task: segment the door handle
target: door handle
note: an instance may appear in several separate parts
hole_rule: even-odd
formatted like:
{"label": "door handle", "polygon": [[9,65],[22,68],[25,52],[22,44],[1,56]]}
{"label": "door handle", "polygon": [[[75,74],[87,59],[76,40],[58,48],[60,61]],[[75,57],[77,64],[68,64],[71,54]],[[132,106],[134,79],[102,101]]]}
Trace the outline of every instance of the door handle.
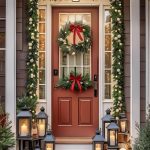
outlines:
{"label": "door handle", "polygon": [[98,95],[98,76],[96,75],[94,75],[94,97],[97,97]]}

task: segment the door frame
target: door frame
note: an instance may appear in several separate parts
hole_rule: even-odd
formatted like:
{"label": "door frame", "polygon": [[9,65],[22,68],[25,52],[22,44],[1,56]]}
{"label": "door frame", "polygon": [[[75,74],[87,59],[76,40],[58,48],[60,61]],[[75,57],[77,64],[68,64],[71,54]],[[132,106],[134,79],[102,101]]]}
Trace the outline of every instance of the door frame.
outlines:
{"label": "door frame", "polygon": [[[58,4],[53,4],[55,3],[50,4],[48,1],[46,4],[42,3],[39,3],[39,8],[45,8],[46,10],[46,51],[47,49],[46,54],[46,84],[46,100],[39,101],[39,106],[38,108],[43,105],[45,106],[47,114],[48,114],[48,120],[50,127],[52,124],[52,109],[48,109],[51,108],[52,108],[52,93],[47,91],[52,91],[52,72],[53,74],[52,67],[52,60],[48,58],[52,58],[52,50],[51,46],[52,38],[51,40],[52,30],[52,26],[51,22],[52,18],[52,8],[54,7],[61,6]],[[110,5],[109,0],[101,0],[98,4],[94,5],[93,6],[97,6],[99,7],[99,74],[101,74],[100,78],[99,79],[99,127],[102,127],[101,117],[105,114],[105,111],[107,108],[112,106],[113,102],[112,100],[104,100],[104,67],[105,61],[103,55],[104,57],[104,45],[105,47],[104,38],[104,10],[110,8]],[[85,4],[87,3],[79,5],[77,6],[87,6],[92,7],[92,6],[91,4]],[[69,6],[66,4],[61,4],[62,8],[64,6]],[[73,6],[75,5],[70,5]]]}

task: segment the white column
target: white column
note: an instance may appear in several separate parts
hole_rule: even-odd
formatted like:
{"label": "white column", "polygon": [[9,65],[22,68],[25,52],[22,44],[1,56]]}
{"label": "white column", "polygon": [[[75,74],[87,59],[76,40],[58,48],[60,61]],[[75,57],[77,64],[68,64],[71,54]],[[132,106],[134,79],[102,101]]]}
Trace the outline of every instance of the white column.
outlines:
{"label": "white column", "polygon": [[47,52],[46,61],[47,59],[46,64],[47,64],[46,69],[47,70],[46,77],[47,83],[46,92],[47,106],[48,122],[51,128],[52,125],[52,121],[51,123],[52,119],[52,94],[51,89],[52,91],[51,87],[52,83],[52,74],[51,69],[52,71],[52,65],[51,61],[52,57],[52,50],[51,48],[52,44],[51,46],[52,41],[51,37],[52,29],[52,22],[51,24],[52,18],[52,9],[51,5],[47,4],[47,16],[46,25],[47,23],[46,27],[47,26],[46,30],[47,34],[45,35],[47,35],[46,42],[47,40],[46,44],[47,42],[46,46]]}
{"label": "white column", "polygon": [[131,64],[130,71],[130,85],[131,83],[130,91],[131,95],[130,104],[130,129],[132,140],[132,142],[134,142],[134,138],[138,137],[137,136],[136,123],[140,124],[140,0],[130,0],[130,26],[131,28],[130,33],[130,42],[131,46],[130,51],[130,60]]}
{"label": "white column", "polygon": [[[16,0],[6,0],[6,58],[5,56],[6,64],[6,72],[5,89],[5,108],[7,113],[9,113],[9,118],[12,122],[12,130],[15,134],[16,132]],[[11,150],[13,149],[12,147]]]}

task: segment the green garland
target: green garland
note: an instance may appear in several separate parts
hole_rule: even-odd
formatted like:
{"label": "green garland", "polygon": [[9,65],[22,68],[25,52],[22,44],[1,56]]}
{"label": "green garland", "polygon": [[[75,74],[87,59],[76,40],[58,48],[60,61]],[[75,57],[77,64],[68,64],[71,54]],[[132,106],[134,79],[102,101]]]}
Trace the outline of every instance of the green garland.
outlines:
{"label": "green garland", "polygon": [[113,36],[112,40],[113,50],[113,77],[115,84],[113,88],[113,113],[117,120],[118,118],[119,120],[119,114],[126,111],[125,103],[124,88],[124,26],[123,19],[124,21],[123,8],[123,4],[122,0],[111,0],[111,7],[110,11],[112,20],[112,32]]}
{"label": "green garland", "polygon": [[[58,44],[60,48],[64,53],[68,53],[73,55],[80,52],[86,53],[90,48],[91,46],[91,31],[89,26],[84,24],[80,22],[76,22],[72,24],[72,23],[68,22],[70,23],[66,23],[60,30],[58,37]],[[79,42],[80,43],[74,44],[70,43],[67,38],[73,31],[70,30],[70,26],[72,25],[74,26],[78,26],[83,30],[79,33],[83,33],[84,38],[83,41]],[[76,34],[75,32],[76,36],[78,36],[77,32]]]}
{"label": "green garland", "polygon": [[[76,78],[81,77],[81,80],[79,80],[79,83],[81,87],[81,89],[85,91],[86,90],[91,87],[92,87],[92,80],[91,82],[89,74],[84,75],[80,76],[82,75],[77,73],[71,72],[69,77],[65,77],[59,80],[57,85],[55,86],[58,88],[71,89],[71,87],[74,81],[75,80],[71,79],[71,75],[75,76],[73,77]],[[71,91],[77,90],[75,91],[79,91],[80,90],[78,85],[76,81],[74,87],[75,88]]]}
{"label": "green garland", "polygon": [[[26,96],[32,101],[34,105],[36,105],[37,97],[37,92],[38,74],[38,67],[37,63],[38,59],[38,33],[37,29],[38,23],[38,0],[28,0],[27,3],[27,14],[26,12],[27,18],[27,40],[28,44],[27,61],[26,65],[27,71],[27,79],[26,92]],[[37,107],[33,106],[32,106],[34,110]],[[32,111],[34,111],[33,109]]]}

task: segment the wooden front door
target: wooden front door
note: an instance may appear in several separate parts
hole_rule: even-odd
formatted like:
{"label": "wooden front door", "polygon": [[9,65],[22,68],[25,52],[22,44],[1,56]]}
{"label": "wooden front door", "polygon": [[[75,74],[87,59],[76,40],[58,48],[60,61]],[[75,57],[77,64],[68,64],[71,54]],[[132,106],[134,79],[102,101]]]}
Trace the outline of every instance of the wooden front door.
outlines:
{"label": "wooden front door", "polygon": [[[87,73],[91,76],[91,80],[94,80],[94,75],[98,75],[98,66],[99,56],[98,52],[99,46],[99,24],[98,7],[91,8],[83,7],[84,8],[76,7],[58,7],[54,7],[52,11],[52,70],[52,82],[53,80],[52,87],[52,128],[53,132],[56,137],[92,137],[95,133],[96,129],[98,128],[99,116],[99,107],[98,96],[94,95],[94,88],[87,89],[87,91],[82,91],[82,92],[67,90],[59,88],[54,88],[60,78],[63,76],[69,76],[70,72],[76,68],[77,72],[83,74]],[[92,41],[92,45],[91,49],[88,53],[82,54],[84,53],[79,53],[75,55],[70,55],[68,54],[64,56],[58,46],[57,41],[58,34],[60,29],[62,25],[65,25],[67,21],[73,22],[78,21],[82,21],[82,22],[91,26]],[[54,70],[56,71],[55,73],[54,75]],[[58,70],[58,75],[56,70]]]}

